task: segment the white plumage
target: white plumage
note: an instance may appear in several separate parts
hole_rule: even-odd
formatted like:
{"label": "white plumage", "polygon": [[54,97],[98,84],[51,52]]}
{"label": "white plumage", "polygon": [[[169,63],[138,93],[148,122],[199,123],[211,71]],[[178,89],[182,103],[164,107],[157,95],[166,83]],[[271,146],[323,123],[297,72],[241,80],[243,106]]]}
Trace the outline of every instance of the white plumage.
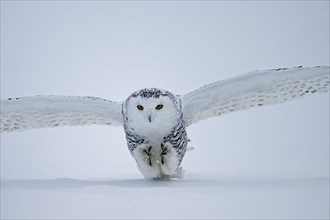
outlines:
{"label": "white plumage", "polygon": [[318,66],[316,67],[305,67],[283,68],[252,72],[236,77],[207,85],[183,96],[176,96],[167,91],[153,88],[136,91],[123,102],[115,102],[95,97],[57,96],[41,96],[1,99],[1,132],[22,131],[27,129],[64,126],[90,125],[94,124],[101,125],[124,126],[128,147],[136,161],[140,170],[146,178],[178,177],[182,176],[181,162],[186,152],[188,140],[185,127],[202,120],[246,109],[280,103],[304,97],[311,94],[329,92],[329,66]]}
{"label": "white plumage", "polygon": [[329,90],[329,66],[305,67],[300,66],[295,68],[283,68],[259,71],[249,73],[226,80],[207,85],[183,96],[182,98],[184,117],[187,126],[207,118],[218,116],[228,113],[238,111],[255,107],[259,107],[274,104],[283,103],[291,100],[298,99],[310,94],[328,92]]}
{"label": "white plumage", "polygon": [[1,132],[18,131],[35,128],[41,128],[63,126],[71,126],[90,125],[94,124],[101,125],[109,125],[118,126],[122,125],[121,107],[121,103],[113,102],[104,99],[93,97],[61,96],[43,96],[38,96],[14,98],[10,98],[6,100],[1,100]]}

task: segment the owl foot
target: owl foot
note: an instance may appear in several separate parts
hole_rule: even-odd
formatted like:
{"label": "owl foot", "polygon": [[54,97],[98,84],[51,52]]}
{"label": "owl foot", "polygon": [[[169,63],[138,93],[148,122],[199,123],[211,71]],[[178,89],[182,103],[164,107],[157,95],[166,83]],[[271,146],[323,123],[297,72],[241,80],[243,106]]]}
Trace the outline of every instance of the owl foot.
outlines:
{"label": "owl foot", "polygon": [[172,178],[178,178],[183,175],[181,175],[181,170],[179,167],[179,160],[176,152],[174,148],[168,143],[164,143],[157,146],[155,146],[148,144],[142,144],[136,148],[133,152],[133,156],[137,163],[139,169],[146,178],[156,178],[162,179],[167,177]]}

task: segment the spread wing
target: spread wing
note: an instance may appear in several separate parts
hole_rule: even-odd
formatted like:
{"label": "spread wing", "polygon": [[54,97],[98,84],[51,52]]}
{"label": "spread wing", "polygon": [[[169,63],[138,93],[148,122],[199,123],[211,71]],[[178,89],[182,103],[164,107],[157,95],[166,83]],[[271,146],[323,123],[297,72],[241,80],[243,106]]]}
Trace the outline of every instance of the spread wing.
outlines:
{"label": "spread wing", "polygon": [[329,92],[329,66],[305,67],[300,66],[293,68],[283,68],[259,71],[249,73],[226,80],[213,83],[205,86],[185,95],[181,96],[183,109],[183,116],[187,127],[188,126],[202,120],[232,112],[239,111],[255,107],[259,107],[269,105],[280,103],[304,97],[311,94],[325,92]]}
{"label": "spread wing", "polygon": [[20,131],[35,128],[41,128],[63,126],[70,126],[91,125],[95,124],[100,125],[109,125],[118,126],[122,125],[121,107],[121,103],[107,100],[101,98],[93,97],[63,96],[35,96],[31,97],[11,98],[5,100],[1,100],[1,123],[0,132]]}

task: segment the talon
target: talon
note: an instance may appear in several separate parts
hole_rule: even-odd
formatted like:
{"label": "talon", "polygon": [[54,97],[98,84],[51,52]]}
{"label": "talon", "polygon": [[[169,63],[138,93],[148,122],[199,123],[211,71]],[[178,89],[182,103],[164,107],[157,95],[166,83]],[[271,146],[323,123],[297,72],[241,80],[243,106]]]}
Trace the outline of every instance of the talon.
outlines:
{"label": "talon", "polygon": [[150,156],[148,160],[150,166],[152,166],[152,165],[151,161]]}
{"label": "talon", "polygon": [[166,148],[162,148],[161,156],[162,154],[162,156],[167,154],[168,153],[168,149]]}
{"label": "talon", "polygon": [[143,151],[146,155],[150,156],[150,152],[152,148],[153,147],[149,147],[148,151],[144,149]]}
{"label": "talon", "polygon": [[164,146],[164,143],[161,143],[161,150],[162,148],[161,154],[162,156],[167,154],[168,149],[166,149],[168,148]]}
{"label": "talon", "polygon": [[162,155],[161,159],[161,163],[164,164],[164,157]]}
{"label": "talon", "polygon": [[150,156],[148,152],[149,151],[144,150],[143,151],[146,155]]}

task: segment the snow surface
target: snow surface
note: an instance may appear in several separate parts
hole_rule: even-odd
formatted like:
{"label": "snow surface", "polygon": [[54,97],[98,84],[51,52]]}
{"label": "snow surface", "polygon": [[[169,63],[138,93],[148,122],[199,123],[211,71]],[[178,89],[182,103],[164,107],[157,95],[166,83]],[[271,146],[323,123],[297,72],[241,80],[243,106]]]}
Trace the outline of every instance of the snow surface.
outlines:
{"label": "snow surface", "polygon": [[302,179],[292,178],[264,179],[256,178],[232,177],[224,176],[213,178],[207,175],[196,176],[188,175],[185,179],[173,181],[162,181],[127,178],[100,180],[58,179],[32,180],[3,180],[1,198],[2,206],[1,219],[13,218],[20,219],[30,218],[35,219],[61,218],[70,219],[98,219],[121,218],[141,218],[146,219],[169,218],[208,219],[206,218],[265,219],[270,218],[275,219],[315,219],[328,218],[329,208],[329,178],[306,178]]}
{"label": "snow surface", "polygon": [[[329,94],[323,94],[284,104],[230,114],[198,123],[187,128],[188,135],[195,150],[187,153],[183,161],[186,174],[182,180],[160,181],[144,180],[127,148],[123,129],[103,126],[72,127],[32,130],[20,133],[1,133],[1,190],[0,219],[58,219],[147,218],[288,219],[329,219]],[[115,101],[122,101],[135,90],[148,87],[163,88],[176,94],[185,94],[206,84],[255,70],[299,66],[329,65],[329,1],[154,1],[1,1],[1,98],[41,95],[63,95],[96,96]]]}

